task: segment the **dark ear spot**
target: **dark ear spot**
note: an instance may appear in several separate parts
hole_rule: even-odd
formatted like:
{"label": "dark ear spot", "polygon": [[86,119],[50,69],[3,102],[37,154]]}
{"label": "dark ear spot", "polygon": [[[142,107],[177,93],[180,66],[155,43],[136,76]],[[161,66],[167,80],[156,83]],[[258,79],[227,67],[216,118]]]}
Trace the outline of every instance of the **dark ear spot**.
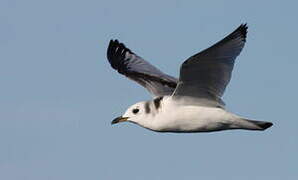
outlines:
{"label": "dark ear spot", "polygon": [[147,114],[150,113],[150,105],[148,101],[145,103],[145,111]]}
{"label": "dark ear spot", "polygon": [[139,109],[135,108],[137,109],[134,109],[132,110],[133,114],[137,114],[139,111]]}

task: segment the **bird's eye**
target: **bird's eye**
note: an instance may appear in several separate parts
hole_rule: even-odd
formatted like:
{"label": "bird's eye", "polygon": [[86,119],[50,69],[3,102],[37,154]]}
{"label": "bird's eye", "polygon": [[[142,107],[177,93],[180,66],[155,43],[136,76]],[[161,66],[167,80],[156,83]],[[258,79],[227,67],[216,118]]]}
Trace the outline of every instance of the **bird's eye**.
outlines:
{"label": "bird's eye", "polygon": [[133,112],[135,114],[137,114],[139,111],[139,109],[133,109],[132,113]]}

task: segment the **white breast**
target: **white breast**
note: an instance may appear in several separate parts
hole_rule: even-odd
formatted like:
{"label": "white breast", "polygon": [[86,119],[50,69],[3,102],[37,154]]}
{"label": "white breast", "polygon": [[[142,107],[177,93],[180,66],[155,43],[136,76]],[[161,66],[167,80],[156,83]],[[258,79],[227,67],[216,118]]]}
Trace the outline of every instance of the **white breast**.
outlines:
{"label": "white breast", "polygon": [[155,117],[153,121],[153,129],[158,131],[177,132],[183,132],[187,131],[188,132],[211,131],[218,130],[224,125],[230,122],[235,118],[234,115],[220,108],[199,106],[187,105],[182,105],[172,101],[170,97],[163,99],[162,107],[159,112]]}

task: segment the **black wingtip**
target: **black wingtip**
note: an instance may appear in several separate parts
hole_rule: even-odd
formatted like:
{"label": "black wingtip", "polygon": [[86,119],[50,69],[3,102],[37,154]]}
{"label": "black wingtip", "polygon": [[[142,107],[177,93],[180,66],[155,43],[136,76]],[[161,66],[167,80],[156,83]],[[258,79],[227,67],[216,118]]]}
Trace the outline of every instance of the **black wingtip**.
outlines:
{"label": "black wingtip", "polygon": [[109,46],[113,46],[117,48],[120,48],[120,50],[131,53],[132,54],[134,54],[130,49],[126,47],[124,43],[121,42],[117,39],[114,40],[112,39],[111,38]]}
{"label": "black wingtip", "polygon": [[274,123],[268,122],[265,123],[260,127],[264,130],[271,127],[273,124]]}
{"label": "black wingtip", "polygon": [[248,27],[247,23],[244,23],[240,25],[236,30],[237,31],[239,31],[244,39],[244,42],[246,40]]}
{"label": "black wingtip", "polygon": [[107,50],[107,58],[110,63],[112,67],[113,68],[118,71],[118,72],[123,73],[127,70],[125,64],[124,66],[125,61],[125,57],[127,52],[134,54],[122,43],[120,43],[118,39],[112,40],[114,39],[111,39]]}
{"label": "black wingtip", "polygon": [[255,121],[257,125],[262,129],[259,130],[265,130],[269,128],[274,124],[270,122],[260,121]]}

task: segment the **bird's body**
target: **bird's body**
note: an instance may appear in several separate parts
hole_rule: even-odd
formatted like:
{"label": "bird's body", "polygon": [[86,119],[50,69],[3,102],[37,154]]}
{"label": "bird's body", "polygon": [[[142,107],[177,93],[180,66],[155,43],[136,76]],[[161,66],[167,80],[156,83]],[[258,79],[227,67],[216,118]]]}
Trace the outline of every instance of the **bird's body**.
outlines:
{"label": "bird's body", "polygon": [[123,115],[113,120],[112,124],[126,121],[135,123],[143,127],[154,131],[163,132],[208,132],[232,129],[264,130],[270,127],[272,123],[264,121],[256,121],[247,119],[226,111],[225,104],[221,98],[231,78],[235,60],[243,48],[246,42],[247,26],[245,24],[240,26],[233,32],[219,42],[208,48],[192,56],[182,63],[180,70],[180,79],[167,75],[134,53],[116,40],[111,40],[108,48],[107,55],[109,61],[112,67],[122,74],[135,81],[144,87],[154,96],[154,100],[136,103],[127,109]]}
{"label": "bird's body", "polygon": [[[149,121],[141,121],[140,125],[148,128],[155,131],[166,132],[204,132],[209,131],[222,130],[224,124],[231,124],[235,117],[221,108],[212,107],[208,107],[193,105],[184,105],[174,100],[169,96],[166,96],[162,98],[159,106],[157,108],[154,104],[154,101],[149,101],[153,113],[147,114],[144,116],[148,116]],[[142,122],[146,123],[143,126]]]}
{"label": "bird's body", "polygon": [[[147,101],[138,103],[131,108],[135,108],[144,109],[145,111],[141,113],[140,121],[137,120],[131,121],[138,124],[141,126],[154,131],[163,132],[181,132],[185,133],[194,132],[208,132],[225,130],[230,129],[239,129],[258,130],[262,130],[264,127],[256,125],[255,121],[246,120],[232,113],[231,113],[220,107],[212,107],[186,104],[180,100],[174,99],[170,96],[166,96],[162,97],[159,97],[151,101]],[[123,116],[131,116],[131,111],[127,111]],[[260,123],[264,126],[265,124]]]}

